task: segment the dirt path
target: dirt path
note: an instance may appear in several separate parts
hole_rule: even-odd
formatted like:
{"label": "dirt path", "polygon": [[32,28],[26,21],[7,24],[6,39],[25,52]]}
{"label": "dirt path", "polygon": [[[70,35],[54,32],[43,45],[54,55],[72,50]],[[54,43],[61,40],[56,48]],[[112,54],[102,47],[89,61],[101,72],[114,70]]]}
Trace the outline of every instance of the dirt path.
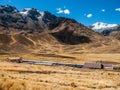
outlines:
{"label": "dirt path", "polygon": [[9,44],[12,45],[16,43],[16,40],[13,35],[11,36],[12,42]]}
{"label": "dirt path", "polygon": [[36,45],[37,47],[36,42],[34,42],[31,38],[25,37],[27,39],[33,43],[35,47]]}

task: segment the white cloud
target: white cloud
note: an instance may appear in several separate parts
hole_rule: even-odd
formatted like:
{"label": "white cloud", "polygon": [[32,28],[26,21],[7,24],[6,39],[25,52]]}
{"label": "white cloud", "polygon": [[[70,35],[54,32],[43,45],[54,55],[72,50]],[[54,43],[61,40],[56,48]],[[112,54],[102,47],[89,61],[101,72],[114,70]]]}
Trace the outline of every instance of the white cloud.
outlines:
{"label": "white cloud", "polygon": [[[57,13],[60,14],[65,14],[69,15],[70,14],[70,10],[69,9],[65,9],[57,8]],[[65,7],[64,6],[64,8],[65,8]]]}
{"label": "white cloud", "polygon": [[91,14],[87,14],[87,18],[91,18],[93,15],[90,13]]}
{"label": "white cloud", "polygon": [[64,10],[64,14],[68,14],[69,15],[70,14],[70,10],[66,9]]}
{"label": "white cloud", "polygon": [[103,9],[100,11],[104,12],[107,10]]}
{"label": "white cloud", "polygon": [[115,11],[120,11],[120,8],[116,8]]}
{"label": "white cloud", "polygon": [[57,13],[60,14],[64,12],[61,8],[57,8],[58,13],[57,11]]}

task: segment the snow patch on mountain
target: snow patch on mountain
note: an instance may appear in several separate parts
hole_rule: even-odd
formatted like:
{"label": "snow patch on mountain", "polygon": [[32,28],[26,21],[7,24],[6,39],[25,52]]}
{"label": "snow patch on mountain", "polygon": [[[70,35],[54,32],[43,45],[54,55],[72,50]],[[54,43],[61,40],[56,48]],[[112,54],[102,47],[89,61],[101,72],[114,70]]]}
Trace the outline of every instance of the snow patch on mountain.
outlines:
{"label": "snow patch on mountain", "polygon": [[30,8],[25,8],[24,10],[19,13],[22,14],[24,16],[28,15],[28,11],[32,9]]}
{"label": "snow patch on mountain", "polygon": [[42,19],[45,13],[40,11],[37,11],[42,15],[38,17],[38,19]]}
{"label": "snow patch on mountain", "polygon": [[90,28],[96,31],[101,33],[102,32],[105,30],[111,30],[116,29],[120,26],[117,24],[109,24],[101,22],[98,22],[94,23],[94,24],[90,26]]}
{"label": "snow patch on mountain", "polygon": [[36,15],[35,15],[38,19],[42,19],[44,15],[44,12],[42,12],[38,10],[31,8],[25,8],[24,10],[19,13],[23,16],[26,16],[30,14],[30,10],[31,12],[32,10],[38,14]]}

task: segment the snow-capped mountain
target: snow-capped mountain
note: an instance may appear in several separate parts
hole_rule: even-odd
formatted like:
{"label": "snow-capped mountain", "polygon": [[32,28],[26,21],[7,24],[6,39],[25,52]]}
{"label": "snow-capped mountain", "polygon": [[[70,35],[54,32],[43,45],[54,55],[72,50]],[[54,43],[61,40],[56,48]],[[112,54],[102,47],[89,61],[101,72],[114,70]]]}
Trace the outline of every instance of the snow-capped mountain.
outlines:
{"label": "snow-capped mountain", "polygon": [[[119,49],[118,50],[119,46],[118,40],[114,40],[114,42],[112,40],[112,38],[107,38],[101,34],[98,34],[98,33],[83,25],[77,22],[76,20],[68,18],[62,17],[57,17],[49,12],[48,11],[42,12],[38,10],[33,8],[25,9],[22,11],[17,10],[15,7],[10,6],[6,5],[8,6],[0,6],[0,51],[10,52],[14,53],[15,52],[28,52],[32,53],[38,51],[38,53],[45,51],[48,52],[52,51],[52,53],[58,49],[55,45],[64,45],[67,47],[72,45],[77,46],[77,45],[81,46],[77,48],[84,47],[85,45],[85,48],[90,47],[91,47],[93,51],[93,47],[94,48],[101,47],[104,45],[110,45],[110,49],[111,47],[111,43],[112,43],[116,43],[115,44],[116,49],[112,49],[112,51],[120,50]],[[120,33],[118,35],[118,32],[114,32],[113,35],[114,36],[119,39]],[[108,51],[109,47],[105,50],[104,48],[104,51]],[[90,50],[86,50],[91,52],[91,48]],[[55,48],[55,50],[51,50]],[[47,45],[48,47],[44,46]],[[64,46],[63,51],[65,48]]]}
{"label": "snow-capped mountain", "polygon": [[112,31],[118,30],[118,29],[120,26],[119,24],[109,24],[101,22],[97,22],[88,27],[95,31],[103,34],[104,35],[110,35]]}
{"label": "snow-capped mountain", "polygon": [[17,10],[15,7],[8,5],[3,5],[5,6],[0,6],[0,26],[18,29],[31,30],[42,30],[47,27],[48,23],[53,20],[57,18],[56,16],[47,11],[45,11],[43,12],[38,10],[34,8],[27,8],[21,11]]}
{"label": "snow-capped mountain", "polygon": [[[15,7],[8,5],[3,5],[5,6],[0,6],[0,25],[3,29],[7,29],[11,28],[21,30],[27,30],[31,32],[32,31],[40,31],[40,32],[46,29],[53,28],[60,25],[60,27],[62,23],[65,23],[66,26],[68,24],[71,23],[67,21],[71,21],[71,20],[66,21],[66,19],[65,18],[61,18],[54,15],[47,11],[45,11],[43,12],[38,10],[34,8],[27,8],[21,11],[17,10]],[[107,24],[102,22],[98,22],[90,26],[90,28],[96,31],[105,35],[117,36],[115,35],[117,34],[118,39],[120,35],[119,33],[118,35],[118,30],[120,34],[120,25],[116,24]],[[74,20],[72,20],[73,21],[74,23]]]}
{"label": "snow-capped mountain", "polygon": [[19,11],[16,9],[17,8],[9,5],[1,5],[0,8],[0,13],[5,13],[3,14],[10,13],[15,13]]}
{"label": "snow-capped mountain", "polygon": [[111,30],[116,29],[120,26],[117,24],[109,24],[101,22],[98,22],[94,23],[94,24],[90,26],[90,28],[96,31],[101,33],[105,30]]}
{"label": "snow-capped mountain", "polygon": [[43,12],[38,10],[34,8],[26,8],[22,11],[20,11],[20,14],[24,17],[28,18],[28,17],[33,20],[37,20],[37,21],[41,20],[46,23],[51,21],[52,20],[58,18],[56,16],[47,11],[45,11]]}
{"label": "snow-capped mountain", "polygon": [[[27,41],[28,43],[27,45],[31,44],[31,45],[34,45],[33,41],[34,43],[34,40],[37,44],[39,41],[39,39],[44,41],[44,38],[42,37],[45,37],[45,41],[50,40],[51,42],[51,39],[59,41],[61,43],[71,44],[72,45],[86,43],[92,43],[92,41],[98,41],[97,39],[99,38],[103,39],[104,38],[103,35],[101,35],[97,33],[85,26],[79,23],[73,19],[62,17],[57,17],[49,12],[48,11],[42,12],[34,8],[32,8],[24,9],[23,11],[19,11],[15,8],[11,6],[0,6],[0,27],[1,33],[3,30],[5,34],[6,36],[6,34],[12,34],[13,32],[20,31],[20,38],[18,34],[17,36],[18,42],[22,42],[23,40],[23,44],[26,44]],[[5,36],[5,40],[6,39],[13,41],[12,40],[10,36],[10,35],[8,36],[9,37]],[[43,32],[40,37],[39,35],[40,34],[35,32],[42,32],[43,30]],[[30,36],[28,36],[26,35],[30,33]],[[32,38],[34,39],[32,41],[31,37]],[[99,37],[96,39],[95,37]],[[33,35],[34,33],[35,37]],[[9,38],[10,37],[10,39],[8,39]],[[28,39],[29,37],[30,39]],[[2,41],[1,39],[0,41]],[[26,41],[24,41],[25,39]],[[16,36],[15,37],[16,39]]]}
{"label": "snow-capped mountain", "polygon": [[37,20],[42,19],[44,15],[44,12],[42,12],[36,9],[32,8],[26,8],[22,11],[20,11],[20,14],[25,17],[35,18],[33,19]]}

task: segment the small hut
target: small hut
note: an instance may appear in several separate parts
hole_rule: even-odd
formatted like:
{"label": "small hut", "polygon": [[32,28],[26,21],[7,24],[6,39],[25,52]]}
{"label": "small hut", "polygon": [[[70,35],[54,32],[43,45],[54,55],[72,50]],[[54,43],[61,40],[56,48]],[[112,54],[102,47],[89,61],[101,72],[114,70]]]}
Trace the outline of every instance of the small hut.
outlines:
{"label": "small hut", "polygon": [[22,62],[22,57],[10,57],[7,59],[11,62],[23,63]]}
{"label": "small hut", "polygon": [[96,69],[102,69],[103,67],[104,66],[100,63],[90,62],[88,62],[84,64],[83,68],[87,68]]}

